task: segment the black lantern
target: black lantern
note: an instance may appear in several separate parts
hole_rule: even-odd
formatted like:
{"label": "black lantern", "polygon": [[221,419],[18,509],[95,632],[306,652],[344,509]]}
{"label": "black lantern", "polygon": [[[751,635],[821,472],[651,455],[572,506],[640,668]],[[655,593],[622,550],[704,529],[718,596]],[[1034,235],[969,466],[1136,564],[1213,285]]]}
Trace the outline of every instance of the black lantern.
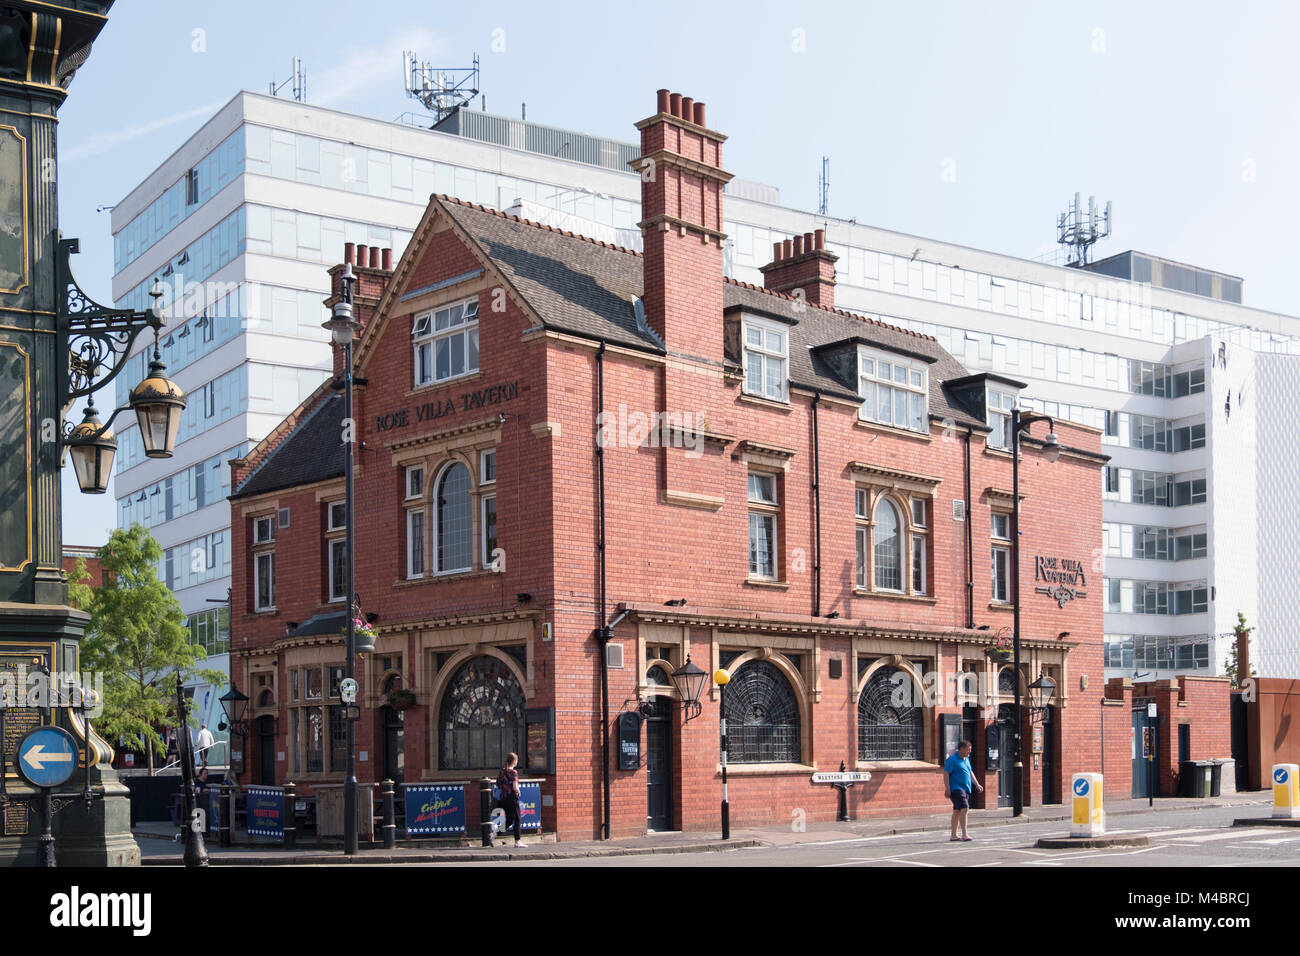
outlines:
{"label": "black lantern", "polygon": [[81,492],[91,494],[103,494],[106,490],[117,445],[112,432],[100,422],[92,400],[86,407],[83,422],[74,428],[65,441],[71,455],[77,479]]}
{"label": "black lantern", "polygon": [[244,736],[245,720],[248,704],[250,699],[236,688],[232,682],[231,689],[219,698],[226,720],[231,732],[239,736]]}
{"label": "black lantern", "polygon": [[1039,678],[1029,685],[1033,709],[1040,713],[1045,712],[1050,705],[1056,689],[1056,684],[1054,680],[1045,674],[1041,674]]}
{"label": "black lantern", "polygon": [[165,367],[155,346],[154,356],[149,368],[149,376],[130,391],[129,404],[136,413],[146,456],[152,458],[170,458],[173,454],[181,413],[186,405],[186,398],[178,386],[164,375]]}
{"label": "black lantern", "polygon": [[688,655],[683,666],[673,671],[671,679],[685,710],[687,721],[699,715],[702,709],[699,699],[709,675],[693,663]]}

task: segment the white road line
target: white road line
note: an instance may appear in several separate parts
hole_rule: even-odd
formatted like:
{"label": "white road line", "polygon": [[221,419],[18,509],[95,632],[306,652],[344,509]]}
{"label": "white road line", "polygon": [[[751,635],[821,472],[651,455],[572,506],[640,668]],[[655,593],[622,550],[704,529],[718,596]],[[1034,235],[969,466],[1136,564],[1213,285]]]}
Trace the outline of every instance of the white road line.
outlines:
{"label": "white road line", "polygon": [[1169,829],[1151,833],[1153,837],[1157,836],[1163,839],[1177,835],[1191,833],[1204,833],[1208,831],[1222,829],[1220,828],[1203,826],[1180,829]]}
{"label": "white road line", "polygon": [[1003,861],[993,861],[993,862],[977,864],[972,865],[972,868],[988,867],[993,866],[1001,865]]}
{"label": "white road line", "polygon": [[1251,836],[1273,832],[1270,828],[1255,828],[1234,830],[1230,828],[1228,832],[1221,831],[1199,836],[1192,836],[1175,838],[1172,842],[1180,844],[1197,844],[1214,841],[1236,840]]}
{"label": "white road line", "polygon": [[1286,837],[1284,838],[1279,838],[1260,840],[1243,840],[1242,842],[1246,844],[1259,845],[1276,845],[1280,844],[1300,841],[1300,837]]}

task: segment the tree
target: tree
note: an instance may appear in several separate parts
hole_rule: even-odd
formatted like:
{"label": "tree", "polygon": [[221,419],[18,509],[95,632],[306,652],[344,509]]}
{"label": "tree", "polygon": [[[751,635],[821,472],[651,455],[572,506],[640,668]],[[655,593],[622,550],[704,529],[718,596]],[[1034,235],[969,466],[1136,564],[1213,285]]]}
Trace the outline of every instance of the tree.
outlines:
{"label": "tree", "polygon": [[194,676],[218,684],[226,678],[220,671],[199,668],[207,656],[202,647],[192,644],[179,603],[157,576],[157,565],[163,556],[162,549],[145,528],[137,524],[127,530],[117,529],[97,555],[105,571],[109,572],[107,584],[93,589],[86,584],[85,562],[79,560],[69,590],[69,603],[89,613],[92,619],[81,648],[82,669],[102,674],[104,699],[99,727],[108,740],[121,735],[146,741],[149,771],[153,771],[154,753],[165,754],[163,739],[157,728],[176,724],[174,675],[179,672],[184,680]]}
{"label": "tree", "polygon": [[[1225,674],[1229,679],[1231,689],[1238,689],[1239,685],[1238,678],[1238,642],[1234,640],[1230,646],[1228,656],[1225,662]],[[1243,612],[1238,612],[1238,622],[1234,629],[1235,635],[1239,636],[1244,634],[1248,637],[1254,628],[1247,627]],[[1252,662],[1250,666],[1250,673],[1246,676],[1251,677],[1259,676]]]}

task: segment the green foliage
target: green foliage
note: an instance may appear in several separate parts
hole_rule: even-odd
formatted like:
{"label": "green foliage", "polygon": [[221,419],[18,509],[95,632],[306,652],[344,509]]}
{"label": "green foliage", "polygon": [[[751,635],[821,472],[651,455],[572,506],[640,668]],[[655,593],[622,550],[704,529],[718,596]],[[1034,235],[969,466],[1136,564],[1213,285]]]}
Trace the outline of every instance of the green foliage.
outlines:
{"label": "green foliage", "polygon": [[[1230,687],[1236,690],[1239,686],[1238,679],[1238,648],[1237,643],[1234,639],[1229,648],[1229,652],[1225,664],[1225,673],[1230,681]],[[1242,612],[1238,612],[1238,622],[1234,629],[1237,635],[1245,634],[1247,638],[1254,628],[1246,627],[1246,620]],[[1258,674],[1252,662],[1249,677],[1257,677]]]}
{"label": "green foliage", "polygon": [[175,676],[179,672],[183,680],[196,676],[213,683],[225,682],[221,671],[200,669],[207,656],[200,646],[192,644],[179,603],[158,577],[156,569],[163,550],[146,529],[137,524],[127,530],[117,529],[97,555],[110,581],[94,590],[87,585],[84,561],[79,560],[69,591],[69,602],[91,614],[91,622],[82,646],[81,669],[103,673],[104,711],[96,726],[109,741],[121,735],[149,740],[153,753],[164,754],[164,740],[156,728],[176,724]]}

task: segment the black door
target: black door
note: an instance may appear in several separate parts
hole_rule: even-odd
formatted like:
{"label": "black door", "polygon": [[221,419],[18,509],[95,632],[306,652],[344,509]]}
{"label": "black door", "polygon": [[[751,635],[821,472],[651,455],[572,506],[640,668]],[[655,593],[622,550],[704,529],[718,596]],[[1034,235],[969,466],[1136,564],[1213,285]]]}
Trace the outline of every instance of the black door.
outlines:
{"label": "black door", "polygon": [[1042,804],[1060,803],[1060,799],[1057,789],[1056,734],[1055,709],[1050,707],[1045,710],[1042,726],[1043,746],[1041,761],[1042,785]]}
{"label": "black door", "polygon": [[[998,807],[1009,807],[1013,804],[1012,783],[1015,758],[1013,750],[1014,745],[1013,728],[1015,716],[1015,708],[1013,704],[1000,704],[998,714],[997,732],[998,744],[998,759],[995,766],[998,771]],[[994,765],[990,764],[990,770],[994,769]]]}
{"label": "black door", "polygon": [[646,743],[647,817],[647,829],[663,831],[672,829],[672,770],[670,736],[672,708],[672,699],[665,697],[652,698],[646,723]]}
{"label": "black door", "polygon": [[264,785],[275,786],[275,718],[267,714],[258,718],[258,724],[260,776],[259,782]]}
{"label": "black door", "polygon": [[389,706],[383,706],[380,715],[381,719],[383,770],[384,777],[400,784],[404,779],[404,712]]}

